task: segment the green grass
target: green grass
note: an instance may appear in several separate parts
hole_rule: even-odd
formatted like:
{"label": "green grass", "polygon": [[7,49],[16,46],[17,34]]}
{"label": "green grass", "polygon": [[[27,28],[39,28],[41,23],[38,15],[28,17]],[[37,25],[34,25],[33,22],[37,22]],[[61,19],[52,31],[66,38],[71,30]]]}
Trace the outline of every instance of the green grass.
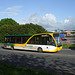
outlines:
{"label": "green grass", "polygon": [[54,74],[49,72],[39,70],[35,70],[31,69],[18,67],[7,64],[3,63],[0,63],[0,75],[56,75],[58,74]]}
{"label": "green grass", "polygon": [[0,44],[4,44],[2,43],[0,43]]}
{"label": "green grass", "polygon": [[69,45],[67,44],[63,44],[63,47],[75,47],[75,44]]}

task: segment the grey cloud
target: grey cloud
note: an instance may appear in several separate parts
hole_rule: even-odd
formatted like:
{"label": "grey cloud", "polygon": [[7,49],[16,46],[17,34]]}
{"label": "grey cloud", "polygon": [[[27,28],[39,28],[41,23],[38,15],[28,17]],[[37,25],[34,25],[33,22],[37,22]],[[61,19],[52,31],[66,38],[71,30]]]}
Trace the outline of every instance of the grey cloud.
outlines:
{"label": "grey cloud", "polygon": [[75,17],[69,17],[63,21],[62,22],[58,22],[56,21],[56,17],[52,14],[46,14],[45,16],[41,16],[35,13],[36,14],[33,14],[23,20],[23,23],[25,20],[25,23],[29,23],[38,24],[42,26],[48,30],[49,31],[51,31],[57,29],[64,29],[62,30],[71,29],[71,30],[75,29]]}

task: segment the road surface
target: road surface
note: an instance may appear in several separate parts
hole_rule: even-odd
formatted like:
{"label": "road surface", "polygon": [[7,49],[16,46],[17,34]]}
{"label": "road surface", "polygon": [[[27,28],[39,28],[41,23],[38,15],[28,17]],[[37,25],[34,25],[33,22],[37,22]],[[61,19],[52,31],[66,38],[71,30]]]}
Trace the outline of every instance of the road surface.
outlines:
{"label": "road surface", "polygon": [[0,62],[4,62],[19,66],[24,67],[26,67],[36,69],[45,70],[51,72],[56,73],[60,75],[65,75],[63,74],[71,75],[75,75],[75,50],[67,49],[63,49],[63,50],[56,53],[42,53],[29,51],[13,50],[4,49],[0,47]]}

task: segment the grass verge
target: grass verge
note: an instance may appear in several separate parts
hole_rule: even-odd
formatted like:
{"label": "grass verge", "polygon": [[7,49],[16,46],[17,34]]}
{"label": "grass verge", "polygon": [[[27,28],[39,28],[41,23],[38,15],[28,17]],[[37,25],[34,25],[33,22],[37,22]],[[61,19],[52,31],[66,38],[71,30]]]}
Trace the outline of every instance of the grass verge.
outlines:
{"label": "grass verge", "polygon": [[39,70],[35,70],[26,68],[16,67],[8,64],[2,63],[0,63],[0,75],[56,75],[58,74],[54,74],[52,73]]}
{"label": "grass verge", "polygon": [[69,45],[67,44],[63,44],[63,47],[75,47],[75,44]]}
{"label": "grass verge", "polygon": [[4,44],[2,43],[0,43],[0,44]]}

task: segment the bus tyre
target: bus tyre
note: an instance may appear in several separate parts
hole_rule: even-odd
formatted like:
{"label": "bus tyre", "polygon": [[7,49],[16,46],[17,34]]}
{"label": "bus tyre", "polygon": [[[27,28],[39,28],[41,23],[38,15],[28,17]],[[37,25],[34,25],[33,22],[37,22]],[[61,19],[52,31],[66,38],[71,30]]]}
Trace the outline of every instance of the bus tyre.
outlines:
{"label": "bus tyre", "polygon": [[42,48],[40,46],[38,49],[38,52],[42,52]]}
{"label": "bus tyre", "polygon": [[4,48],[6,48],[6,44],[4,44]]}
{"label": "bus tyre", "polygon": [[11,46],[11,50],[14,50],[14,48],[15,47]]}

